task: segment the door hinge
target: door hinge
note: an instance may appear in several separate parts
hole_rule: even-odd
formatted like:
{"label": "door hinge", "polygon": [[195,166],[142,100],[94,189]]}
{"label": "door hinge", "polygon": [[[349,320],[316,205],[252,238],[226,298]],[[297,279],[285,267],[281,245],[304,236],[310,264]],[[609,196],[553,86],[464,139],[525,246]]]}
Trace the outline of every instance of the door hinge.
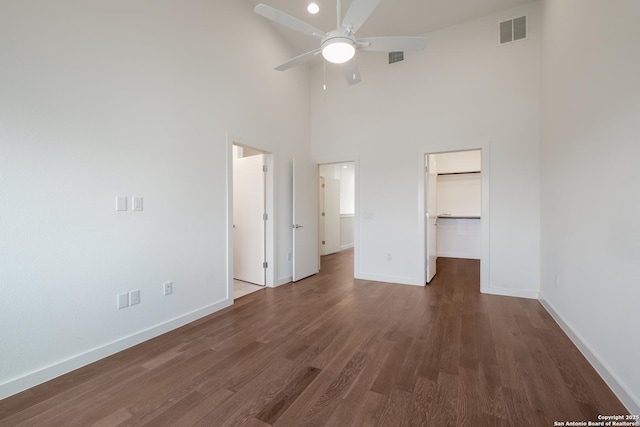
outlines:
{"label": "door hinge", "polygon": [[267,262],[263,262],[263,269],[267,269],[268,268],[268,264]]}
{"label": "door hinge", "polygon": [[327,243],[323,240],[322,243],[324,245]]}
{"label": "door hinge", "polygon": [[325,212],[322,212],[321,215],[322,216],[324,217],[326,215]]}
{"label": "door hinge", "polygon": [[263,172],[268,172],[268,167],[267,165],[263,165],[262,168]]}
{"label": "door hinge", "polygon": [[263,221],[267,221],[268,219],[268,214],[266,213],[265,212],[262,216]]}
{"label": "door hinge", "polygon": [[325,188],[325,184],[323,184],[325,183],[321,184],[321,188]]}
{"label": "door hinge", "polygon": [[429,171],[428,166],[425,166],[425,172],[428,173]]}

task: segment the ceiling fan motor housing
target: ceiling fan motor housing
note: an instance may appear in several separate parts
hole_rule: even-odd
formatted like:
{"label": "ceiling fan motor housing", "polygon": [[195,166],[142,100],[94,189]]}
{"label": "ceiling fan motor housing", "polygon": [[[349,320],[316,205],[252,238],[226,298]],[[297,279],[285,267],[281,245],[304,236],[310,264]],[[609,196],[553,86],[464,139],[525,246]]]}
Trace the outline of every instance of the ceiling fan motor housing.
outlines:
{"label": "ceiling fan motor housing", "polygon": [[354,56],[357,45],[356,39],[350,33],[346,34],[340,30],[335,30],[328,33],[326,37],[322,40],[321,47],[323,56],[330,62],[340,64],[348,61]]}

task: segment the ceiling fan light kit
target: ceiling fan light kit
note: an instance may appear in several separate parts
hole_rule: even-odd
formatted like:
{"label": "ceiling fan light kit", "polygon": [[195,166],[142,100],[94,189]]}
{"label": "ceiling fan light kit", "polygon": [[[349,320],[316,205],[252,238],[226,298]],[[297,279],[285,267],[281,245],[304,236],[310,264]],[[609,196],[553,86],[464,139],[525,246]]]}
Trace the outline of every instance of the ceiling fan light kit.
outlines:
{"label": "ceiling fan light kit", "polygon": [[427,39],[423,37],[376,37],[357,39],[355,34],[377,7],[381,0],[353,0],[343,20],[340,20],[341,10],[341,1],[337,0],[337,22],[338,28],[327,33],[301,20],[269,6],[260,3],[255,7],[254,11],[264,17],[279,24],[307,35],[320,39],[320,47],[311,51],[298,56],[276,67],[276,70],[283,71],[303,63],[310,61],[320,53],[329,62],[336,64],[343,64],[343,74],[348,84],[352,85],[361,82],[361,77],[356,61],[351,61],[358,50],[393,52],[416,51],[422,50],[426,47]]}
{"label": "ceiling fan light kit", "polygon": [[351,38],[340,35],[331,36],[331,35],[323,41],[321,46],[322,50],[322,56],[328,61],[335,64],[341,64],[350,60],[354,57],[356,50],[356,42]]}

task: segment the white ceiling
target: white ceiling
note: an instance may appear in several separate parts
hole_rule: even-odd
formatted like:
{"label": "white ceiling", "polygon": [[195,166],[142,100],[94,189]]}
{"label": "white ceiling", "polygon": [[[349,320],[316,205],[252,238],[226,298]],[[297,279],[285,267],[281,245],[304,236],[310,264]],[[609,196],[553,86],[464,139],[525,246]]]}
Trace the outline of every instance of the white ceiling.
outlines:
{"label": "white ceiling", "polygon": [[[382,0],[374,12],[357,33],[357,37],[390,36],[412,36],[421,35],[453,25],[531,2],[533,0]],[[312,0],[247,0],[252,4],[264,3],[302,20],[324,31],[336,29],[336,0],[314,0],[320,7],[320,12],[316,15],[309,14],[305,9]],[[319,47],[318,39],[298,33],[273,23],[274,28],[281,33],[286,41],[290,43],[297,53],[301,54]],[[344,16],[353,0],[342,0],[342,16]]]}

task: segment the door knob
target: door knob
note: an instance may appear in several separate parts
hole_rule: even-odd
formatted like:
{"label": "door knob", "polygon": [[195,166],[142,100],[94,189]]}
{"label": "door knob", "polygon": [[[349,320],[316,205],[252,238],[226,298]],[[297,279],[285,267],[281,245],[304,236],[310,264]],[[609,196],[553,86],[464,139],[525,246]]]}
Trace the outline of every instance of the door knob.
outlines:
{"label": "door knob", "polygon": [[304,227],[302,226],[297,224],[293,224],[292,227],[293,229],[302,228]]}

